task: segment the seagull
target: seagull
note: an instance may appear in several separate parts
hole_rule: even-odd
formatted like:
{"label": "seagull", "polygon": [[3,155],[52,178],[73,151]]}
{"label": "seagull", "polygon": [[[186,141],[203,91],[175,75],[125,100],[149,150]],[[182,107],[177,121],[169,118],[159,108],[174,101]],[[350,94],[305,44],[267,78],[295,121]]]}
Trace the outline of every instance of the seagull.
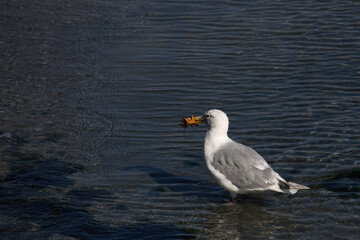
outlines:
{"label": "seagull", "polygon": [[207,111],[204,115],[192,118],[198,123],[205,122],[209,127],[205,137],[204,146],[204,155],[207,167],[210,174],[217,184],[227,190],[230,194],[234,203],[237,194],[244,194],[261,191],[270,190],[278,192],[294,194],[300,189],[310,189],[306,186],[284,180],[279,174],[274,171],[261,155],[251,148],[240,143],[238,143],[229,138],[227,134],[228,130],[229,122],[227,115],[223,112],[216,109]]}

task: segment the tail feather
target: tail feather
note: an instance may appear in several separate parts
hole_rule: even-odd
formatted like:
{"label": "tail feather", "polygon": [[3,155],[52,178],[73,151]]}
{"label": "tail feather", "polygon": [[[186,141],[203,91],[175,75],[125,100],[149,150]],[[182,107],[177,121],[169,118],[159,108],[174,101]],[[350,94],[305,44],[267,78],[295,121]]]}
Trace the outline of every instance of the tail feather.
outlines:
{"label": "tail feather", "polygon": [[279,181],[279,186],[282,192],[287,193],[295,194],[298,190],[303,190],[308,189],[310,188],[303,185],[291,182],[285,182]]}
{"label": "tail feather", "polygon": [[309,187],[299,184],[292,182],[288,182],[288,183],[290,186],[290,188],[299,189],[311,189]]}

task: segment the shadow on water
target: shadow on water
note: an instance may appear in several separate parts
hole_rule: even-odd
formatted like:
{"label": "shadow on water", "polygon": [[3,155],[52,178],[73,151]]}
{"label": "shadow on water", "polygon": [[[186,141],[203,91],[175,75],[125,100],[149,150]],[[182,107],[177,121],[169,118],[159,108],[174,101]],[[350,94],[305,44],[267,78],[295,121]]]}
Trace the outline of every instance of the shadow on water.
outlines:
{"label": "shadow on water", "polygon": [[145,173],[155,181],[159,186],[153,189],[154,193],[161,191],[169,191],[177,193],[181,193],[183,196],[197,198],[197,201],[201,201],[212,202],[215,200],[215,202],[221,201],[220,197],[226,197],[228,196],[227,192],[215,184],[204,181],[200,179],[197,179],[184,176],[177,176],[159,168],[148,166],[138,166],[134,167],[130,167],[122,169],[125,171],[140,171]]}
{"label": "shadow on water", "polygon": [[7,148],[1,150],[6,151],[11,161],[6,162],[8,169],[6,173],[1,172],[2,178],[0,185],[0,235],[2,239],[17,239],[24,238],[28,239],[49,238],[53,239],[66,237],[78,239],[130,239],[141,238],[148,239],[155,234],[159,238],[185,239],[194,237],[173,226],[155,223],[138,224],[119,226],[113,226],[105,224],[98,220],[86,209],[91,205],[104,199],[114,198],[109,191],[89,188],[83,189],[72,189],[74,182],[70,176],[75,173],[85,171],[83,166],[57,159],[50,159],[36,153],[24,153],[21,149],[28,142],[13,134],[1,134],[0,143]]}

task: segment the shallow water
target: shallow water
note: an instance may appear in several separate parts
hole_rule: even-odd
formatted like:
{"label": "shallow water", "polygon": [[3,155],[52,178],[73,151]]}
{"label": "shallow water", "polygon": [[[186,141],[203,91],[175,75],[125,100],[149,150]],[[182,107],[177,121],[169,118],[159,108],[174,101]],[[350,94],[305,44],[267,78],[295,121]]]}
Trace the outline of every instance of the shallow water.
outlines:
{"label": "shallow water", "polygon": [[[360,239],[360,206],[359,194],[360,163],[359,159],[360,121],[360,4],[355,1],[340,2],[336,1],[182,1],[66,1],[48,3],[35,1],[5,1],[0,3],[0,95],[0,235],[2,239],[305,239]],[[239,197],[237,205],[228,205],[229,194],[210,180],[202,156],[202,142],[207,127],[180,129],[177,125],[182,116],[199,115],[211,108],[223,109],[230,118],[230,137],[254,148],[286,179],[309,186],[311,190],[299,192],[294,196],[271,193]]]}

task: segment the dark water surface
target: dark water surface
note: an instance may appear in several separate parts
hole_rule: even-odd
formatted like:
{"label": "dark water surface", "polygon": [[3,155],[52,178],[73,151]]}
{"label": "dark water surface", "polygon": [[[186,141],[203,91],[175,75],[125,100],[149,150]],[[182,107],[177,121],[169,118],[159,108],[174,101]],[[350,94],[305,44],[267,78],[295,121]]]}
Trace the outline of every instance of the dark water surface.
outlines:
{"label": "dark water surface", "polygon": [[[360,3],[356,1],[106,1],[93,0],[72,1],[0,1],[0,239],[308,239],[360,239],[360,199]],[[183,130],[176,125],[182,116],[199,115],[213,107],[227,112],[230,120],[230,137],[254,148],[286,179],[309,186],[311,190],[298,192],[295,196],[270,193],[258,196],[239,196],[237,205],[228,206],[229,194],[210,180],[202,156],[202,144],[206,126]]]}

